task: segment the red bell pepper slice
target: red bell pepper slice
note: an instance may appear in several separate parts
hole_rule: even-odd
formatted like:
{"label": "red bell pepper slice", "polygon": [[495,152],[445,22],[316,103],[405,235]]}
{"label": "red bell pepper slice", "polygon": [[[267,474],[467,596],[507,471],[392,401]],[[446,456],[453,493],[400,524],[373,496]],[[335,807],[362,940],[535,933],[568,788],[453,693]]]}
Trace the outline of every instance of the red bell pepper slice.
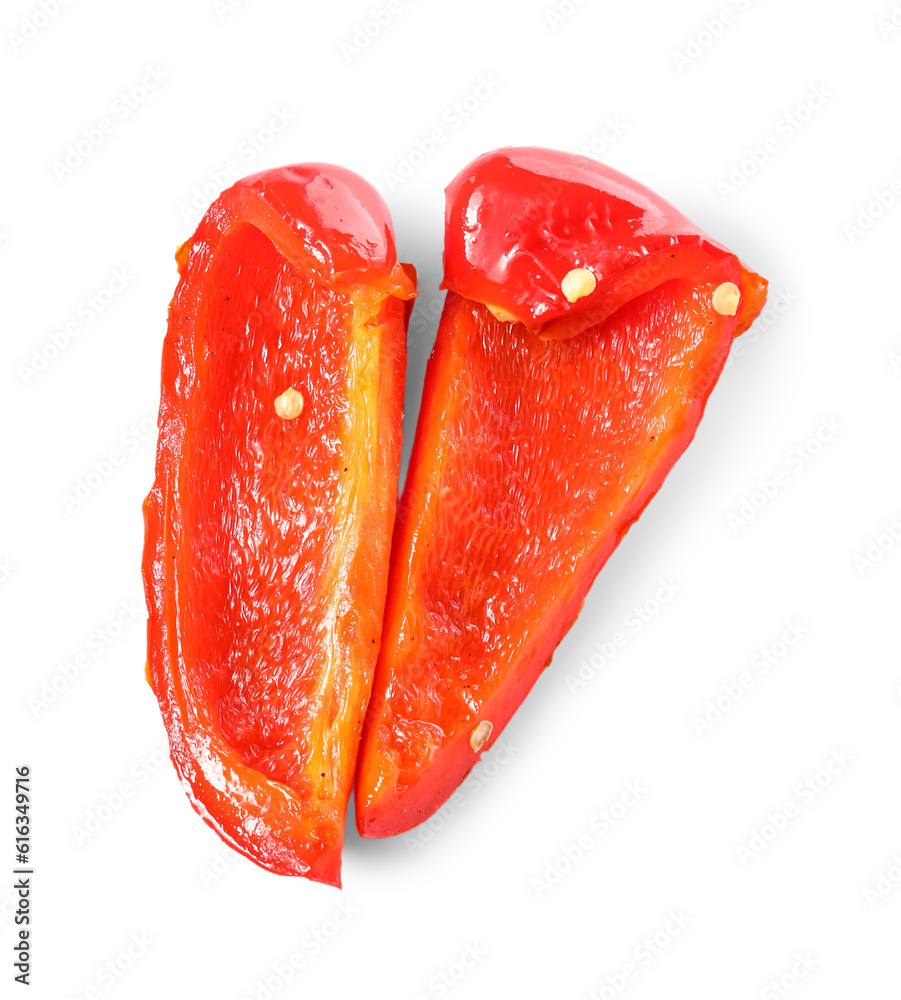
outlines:
{"label": "red bell pepper slice", "polygon": [[421,411],[394,537],[382,645],[357,768],[356,813],[360,833],[373,838],[402,832],[427,818],[442,804],[503,729],[573,622],[597,573],[691,440],[735,335],[749,324],[765,303],[765,282],[645,187],[591,160],[536,148],[511,148],[483,155],[447,187],[445,286],[449,289],[426,379]]}
{"label": "red bell pepper slice", "polygon": [[414,295],[414,271],[397,262],[388,210],[375,190],[349,170],[319,163],[257,173],[222,193],[177,256],[180,278],[170,310],[164,350],[155,483],[145,503],[146,536],[143,569],[148,608],[148,678],[160,703],[174,765],[196,810],[231,846],[271,871],[339,885],[344,821],[362,722],[379,644],[399,466],[405,357],[406,301]]}

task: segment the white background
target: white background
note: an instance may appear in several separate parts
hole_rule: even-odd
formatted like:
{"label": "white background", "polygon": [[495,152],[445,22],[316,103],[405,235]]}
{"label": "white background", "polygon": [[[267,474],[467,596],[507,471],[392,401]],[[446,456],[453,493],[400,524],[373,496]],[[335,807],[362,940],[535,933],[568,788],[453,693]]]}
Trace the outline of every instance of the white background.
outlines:
{"label": "white background", "polygon": [[[884,2],[580,3],[394,0],[385,25],[369,20],[387,0],[334,4],[255,0],[157,0],[153,3],[61,0],[13,0],[3,5],[0,249],[4,312],[0,398],[4,478],[0,538],[3,669],[0,837],[1,991],[12,997],[13,767],[32,765],[34,806],[33,991],[35,998],[506,997],[898,997],[901,983],[897,953],[901,911],[901,672],[897,652],[901,514],[898,462],[901,333],[897,305],[901,193],[898,117],[901,7]],[[193,812],[164,754],[165,734],[144,673],[141,502],[152,481],[153,433],[167,304],[177,282],[173,253],[217,191],[245,173],[304,159],[338,162],[367,176],[391,204],[401,257],[418,266],[422,293],[410,332],[408,445],[436,320],[445,183],[477,154],[505,144],[537,144],[591,153],[651,186],[771,280],[771,308],[737,346],[694,443],[602,573],[579,620],[493,752],[425,830],[380,843],[347,836],[343,891],[268,874],[226,848]],[[435,128],[444,138],[405,180],[391,177]],[[720,697],[722,718],[701,733],[696,720]],[[751,683],[739,700],[723,692],[745,674]],[[88,138],[105,117],[112,125],[95,147]],[[795,646],[778,645],[794,626]]]}

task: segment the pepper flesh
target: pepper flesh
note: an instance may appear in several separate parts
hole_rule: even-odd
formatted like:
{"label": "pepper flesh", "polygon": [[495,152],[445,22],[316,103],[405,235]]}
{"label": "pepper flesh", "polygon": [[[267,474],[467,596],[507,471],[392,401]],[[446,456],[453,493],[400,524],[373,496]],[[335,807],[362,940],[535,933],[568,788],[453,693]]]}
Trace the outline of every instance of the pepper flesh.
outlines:
{"label": "pepper flesh", "polygon": [[164,352],[156,479],[144,506],[146,529],[143,569],[148,606],[149,680],[160,702],[174,765],[197,812],[233,847],[269,870],[339,885],[344,820],[362,723],[380,638],[400,452],[407,303],[414,293],[413,270],[397,263],[388,212],[376,191],[349,170],[324,164],[306,164],[247,177],[219,197],[177,257],[181,277],[170,309]]}
{"label": "pepper flesh", "polygon": [[[766,283],[644,188],[632,195],[619,174],[577,157],[578,181],[572,181],[573,158],[549,150],[501,150],[478,159],[449,186],[445,258],[447,297],[426,379],[423,400],[393,544],[382,645],[357,768],[356,813],[359,832],[371,838],[399,833],[425,820],[441,805],[499,735],[575,619],[594,578],[692,438],[733,339],[763,307]],[[596,289],[570,303],[561,290],[561,278],[574,267],[590,269],[597,279]],[[743,290],[737,315],[721,315],[711,305],[715,290],[726,281]],[[523,321],[500,321],[497,310]]]}

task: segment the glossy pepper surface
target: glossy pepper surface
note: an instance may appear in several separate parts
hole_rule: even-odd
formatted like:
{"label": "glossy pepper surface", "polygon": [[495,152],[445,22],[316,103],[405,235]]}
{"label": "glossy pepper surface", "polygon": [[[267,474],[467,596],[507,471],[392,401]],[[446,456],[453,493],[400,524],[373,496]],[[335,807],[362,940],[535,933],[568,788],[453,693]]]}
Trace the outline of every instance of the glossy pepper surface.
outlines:
{"label": "glossy pepper surface", "polygon": [[180,275],[165,340],[155,483],[145,503],[144,581],[149,609],[148,677],[160,704],[175,766],[196,810],[232,846],[268,870],[339,885],[344,820],[362,722],[380,637],[400,451],[407,301],[414,295],[413,270],[397,263],[388,211],[376,191],[349,170],[325,164],[306,164],[249,176],[221,194],[177,257]]}
{"label": "glossy pepper surface", "polygon": [[765,303],[765,282],[648,189],[594,161],[538,148],[515,148],[487,154],[468,166],[447,188],[445,271],[446,301],[427,375],[419,419],[394,539],[382,645],[357,769],[355,810],[363,836],[394,835],[423,821],[442,804],[498,735],[533,684],[578,613],[593,579],[692,438],[735,335],[747,327]]}

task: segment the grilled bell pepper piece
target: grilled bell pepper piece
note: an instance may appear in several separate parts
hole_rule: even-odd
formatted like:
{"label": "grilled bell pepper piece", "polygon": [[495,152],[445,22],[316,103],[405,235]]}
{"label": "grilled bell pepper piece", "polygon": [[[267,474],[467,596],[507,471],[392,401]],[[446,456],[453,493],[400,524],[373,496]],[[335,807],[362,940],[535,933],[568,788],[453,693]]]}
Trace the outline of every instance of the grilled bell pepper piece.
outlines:
{"label": "grilled bell pepper piece", "polygon": [[307,164],[255,174],[222,193],[177,256],[180,278],[170,309],[163,358],[156,479],[144,506],[146,529],[143,569],[148,608],[148,678],[160,703],[173,763],[196,810],[232,847],[273,872],[339,885],[343,828],[362,722],[379,644],[399,467],[405,358],[406,301],[414,295],[414,271],[397,262],[388,210],[375,190],[349,170],[325,164]]}
{"label": "grilled bell pepper piece", "polygon": [[397,834],[423,821],[442,804],[503,729],[577,616],[593,579],[691,440],[734,337],[756,317],[765,300],[765,282],[645,187],[594,161],[538,148],[511,148],[484,155],[467,167],[447,188],[445,287],[449,289],[427,373],[419,421],[395,530],[382,645],[356,773],[356,813],[359,831],[369,838]]}

